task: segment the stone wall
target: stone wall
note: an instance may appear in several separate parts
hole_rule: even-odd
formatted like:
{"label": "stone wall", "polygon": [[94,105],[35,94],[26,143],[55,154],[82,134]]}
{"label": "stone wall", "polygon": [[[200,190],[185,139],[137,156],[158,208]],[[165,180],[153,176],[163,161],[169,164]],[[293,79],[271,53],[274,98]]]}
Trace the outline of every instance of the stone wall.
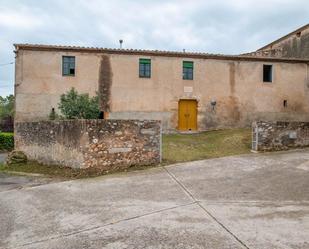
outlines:
{"label": "stone wall", "polygon": [[252,149],[255,151],[271,151],[286,150],[292,148],[299,148],[309,146],[309,122],[273,122],[259,121],[253,123],[252,128]]}
{"label": "stone wall", "polygon": [[69,120],[67,121],[18,122],[15,123],[15,149],[23,151],[32,160],[36,160],[44,164],[61,165],[76,168],[97,168],[101,170],[111,170],[128,168],[132,165],[145,165],[156,164],[161,161],[161,125],[160,121],[115,120]]}

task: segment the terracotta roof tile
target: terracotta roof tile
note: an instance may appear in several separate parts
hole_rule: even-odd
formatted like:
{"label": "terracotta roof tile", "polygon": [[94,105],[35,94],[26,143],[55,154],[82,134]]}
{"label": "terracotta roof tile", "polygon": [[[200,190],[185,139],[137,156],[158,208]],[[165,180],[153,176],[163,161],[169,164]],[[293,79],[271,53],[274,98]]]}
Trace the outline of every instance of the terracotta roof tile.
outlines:
{"label": "terracotta roof tile", "polygon": [[309,59],[285,58],[256,56],[254,56],[248,54],[238,55],[232,55],[216,54],[197,52],[184,52],[174,51],[154,50],[132,49],[119,49],[113,48],[93,47],[71,46],[53,45],[31,44],[14,44],[16,51],[21,50],[26,50],[49,51],[62,51],[83,52],[96,53],[119,54],[153,56],[183,57],[184,58],[210,59],[227,60],[252,61],[269,61],[280,62],[303,63],[309,63]]}

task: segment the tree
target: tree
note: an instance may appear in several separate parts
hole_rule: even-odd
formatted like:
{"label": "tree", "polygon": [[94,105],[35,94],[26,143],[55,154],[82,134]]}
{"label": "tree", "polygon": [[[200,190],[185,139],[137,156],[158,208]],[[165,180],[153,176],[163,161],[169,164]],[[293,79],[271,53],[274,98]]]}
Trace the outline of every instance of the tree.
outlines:
{"label": "tree", "polygon": [[65,119],[97,119],[99,116],[100,111],[99,108],[99,99],[97,95],[93,97],[89,97],[89,95],[87,94],[79,94],[74,88],[70,88],[72,89],[66,93],[61,95],[60,100],[60,102],[58,106]]}
{"label": "tree", "polygon": [[0,119],[9,118],[13,118],[14,114],[14,96],[12,95],[11,95],[4,97],[0,96]]}

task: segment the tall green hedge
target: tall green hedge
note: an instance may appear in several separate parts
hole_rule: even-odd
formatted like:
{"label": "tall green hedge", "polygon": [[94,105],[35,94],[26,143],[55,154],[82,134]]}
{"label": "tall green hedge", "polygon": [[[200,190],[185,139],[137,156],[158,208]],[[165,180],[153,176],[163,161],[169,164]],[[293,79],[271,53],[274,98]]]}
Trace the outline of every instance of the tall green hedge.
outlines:
{"label": "tall green hedge", "polygon": [[14,149],[14,134],[12,133],[6,133],[0,132],[0,151],[10,151]]}

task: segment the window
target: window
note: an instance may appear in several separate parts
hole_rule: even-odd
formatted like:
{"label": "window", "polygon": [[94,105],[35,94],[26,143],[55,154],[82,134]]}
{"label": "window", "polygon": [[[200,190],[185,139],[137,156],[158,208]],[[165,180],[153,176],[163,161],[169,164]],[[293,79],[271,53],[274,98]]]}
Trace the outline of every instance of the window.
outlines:
{"label": "window", "polygon": [[139,59],[139,77],[142,78],[150,78],[151,76],[151,60],[149,59]]}
{"label": "window", "polygon": [[183,79],[186,80],[193,80],[193,62],[189,61],[183,61]]}
{"label": "window", "polygon": [[104,119],[104,113],[105,112],[101,111],[100,110],[98,119]]}
{"label": "window", "polygon": [[263,65],[263,81],[266,82],[272,82],[272,65]]}
{"label": "window", "polygon": [[75,74],[75,56],[63,56],[62,59],[62,72],[63,76],[74,76]]}
{"label": "window", "polygon": [[287,100],[284,100],[283,103],[284,108],[288,108],[287,107],[288,103],[287,105]]}

